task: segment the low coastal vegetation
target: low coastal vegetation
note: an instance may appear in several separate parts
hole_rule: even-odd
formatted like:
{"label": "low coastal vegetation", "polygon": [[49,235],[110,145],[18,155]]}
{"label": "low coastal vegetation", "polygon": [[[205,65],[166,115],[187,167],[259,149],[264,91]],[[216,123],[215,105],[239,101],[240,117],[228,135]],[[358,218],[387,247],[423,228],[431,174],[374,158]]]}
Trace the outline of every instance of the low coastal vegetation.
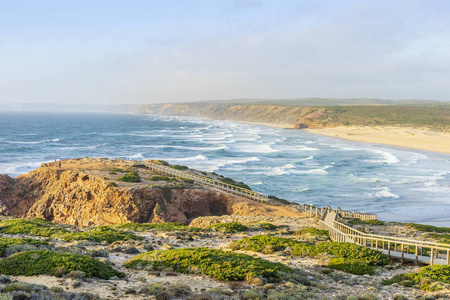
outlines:
{"label": "low coastal vegetation", "polygon": [[450,244],[450,227],[438,227],[430,225],[421,224],[413,223],[404,223],[406,226],[414,230],[426,232],[428,232],[427,237],[431,238],[441,243],[443,243]]}
{"label": "low coastal vegetation", "polygon": [[251,190],[250,186],[249,186],[243,182],[239,182],[227,177],[220,176],[216,178],[218,179],[218,180],[224,183],[238,187],[249,190]]}
{"label": "low coastal vegetation", "polygon": [[135,234],[119,230],[106,226],[99,226],[93,229],[85,231],[77,232],[72,232],[58,235],[54,235],[55,238],[61,239],[65,241],[72,241],[85,240],[92,241],[98,243],[105,241],[111,243],[118,241],[122,241],[131,239],[134,240],[142,240],[143,238],[135,235]]}
{"label": "low coastal vegetation", "polygon": [[287,205],[291,204],[291,202],[287,200],[280,198],[276,197],[276,196],[271,195],[267,197],[270,199],[284,204],[289,204]]}
{"label": "low coastal vegetation", "polygon": [[[99,226],[89,230],[81,231],[70,231],[58,224],[56,224],[40,219],[23,220],[19,219],[13,219],[1,222],[0,223],[0,233],[11,234],[23,234],[35,236],[54,238],[66,241],[87,240],[98,243],[105,241],[109,243],[131,239],[136,240],[142,240],[142,238],[132,233],[122,231],[106,226]],[[10,240],[3,238],[5,245],[9,243],[37,245],[41,245],[45,243],[38,240],[28,239],[10,239]],[[0,254],[2,245],[0,239]]]}
{"label": "low coastal vegetation", "polygon": [[382,266],[389,263],[388,257],[380,252],[373,250],[354,244],[348,243],[326,242],[320,242],[315,244],[303,243],[287,238],[265,235],[259,235],[234,242],[231,249],[236,250],[247,250],[269,254],[278,251],[285,251],[294,256],[302,256],[317,257],[324,253],[340,259],[330,259],[329,267],[355,274],[374,274],[373,266]]}
{"label": "low coastal vegetation", "polygon": [[96,277],[104,279],[108,279],[114,276],[121,277],[125,277],[125,274],[116,270],[110,266],[88,256],[72,254],[65,254],[49,251],[25,251],[13,255],[0,261],[0,273],[8,275],[17,275],[28,276],[45,274],[61,276],[72,271],[82,271],[86,277]]}
{"label": "low coastal vegetation", "polygon": [[418,231],[430,232],[443,233],[450,233],[450,228],[448,227],[438,227],[430,225],[419,224],[415,223],[404,223],[402,224],[406,225],[411,228]]}
{"label": "low coastal vegetation", "polygon": [[301,235],[308,234],[316,236],[318,235],[320,236],[324,236],[328,237],[329,236],[329,232],[327,230],[323,230],[315,228],[311,228],[307,227],[309,228],[302,228],[298,230],[295,234],[296,235]]}
{"label": "low coastal vegetation", "polygon": [[410,287],[415,286],[425,291],[436,291],[450,288],[450,266],[444,265],[431,265],[433,266],[428,266],[421,269],[417,272],[402,274],[397,275],[390,279],[384,280],[382,281],[383,285],[391,285],[395,283],[401,285],[405,287]]}
{"label": "low coastal vegetation", "polygon": [[13,248],[18,245],[29,245],[33,246],[38,247],[42,245],[48,245],[48,242],[35,239],[25,238],[8,238],[2,237],[4,238],[0,238],[0,256],[5,256],[10,249]]}
{"label": "low coastal vegetation", "polygon": [[68,233],[69,231],[64,228],[63,226],[46,221],[46,220],[34,218],[29,220],[15,219],[8,220],[0,222],[0,233],[9,234],[24,234],[45,237],[49,237],[53,235],[58,234]]}
{"label": "low coastal vegetation", "polygon": [[167,222],[168,223],[127,223],[115,225],[112,226],[113,228],[130,230],[139,231],[156,230],[157,231],[190,231],[195,232],[203,230],[200,228],[188,226],[183,225],[183,224]]}
{"label": "low coastal vegetation", "polygon": [[[219,280],[234,281],[250,280],[255,277],[260,276],[263,280],[274,281],[278,281],[289,274],[296,271],[282,264],[270,262],[244,254],[239,254],[232,252],[213,249],[201,248],[185,248],[160,251],[153,251],[137,255],[123,265],[128,268],[144,269],[149,271],[154,270],[163,270],[168,268],[181,273],[207,275]],[[307,277],[302,279],[307,282]]]}
{"label": "low coastal vegetation", "polygon": [[141,179],[138,173],[134,171],[129,171],[131,172],[128,172],[124,175],[117,178],[118,181],[129,182],[140,182],[141,180]]}
{"label": "low coastal vegetation", "polygon": [[353,225],[368,225],[383,226],[387,223],[379,220],[367,220],[353,219],[349,219],[347,222],[348,224]]}
{"label": "low coastal vegetation", "polygon": [[248,227],[239,223],[235,222],[226,222],[228,223],[223,223],[215,224],[211,226],[212,229],[216,229],[223,232],[228,233],[234,233],[238,232],[247,231],[248,229]]}

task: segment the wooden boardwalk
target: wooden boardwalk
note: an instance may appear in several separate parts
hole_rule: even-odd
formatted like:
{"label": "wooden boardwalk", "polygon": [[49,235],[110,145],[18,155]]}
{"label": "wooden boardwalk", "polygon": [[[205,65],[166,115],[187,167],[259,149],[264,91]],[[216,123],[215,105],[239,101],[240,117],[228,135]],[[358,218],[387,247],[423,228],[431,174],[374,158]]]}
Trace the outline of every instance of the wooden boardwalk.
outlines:
{"label": "wooden boardwalk", "polygon": [[260,202],[266,203],[269,199],[267,195],[250,190],[233,185],[225,183],[220,181],[214,180],[208,177],[195,174],[194,173],[175,169],[171,167],[152,163],[144,161],[135,166],[143,167],[143,166],[156,172],[161,174],[165,174],[173,176],[185,178],[194,180],[197,183],[207,185],[218,189],[223,192],[244,197],[253,200]]}
{"label": "wooden boardwalk", "polygon": [[412,261],[416,264],[421,263],[434,265],[433,264],[450,265],[450,245],[446,244],[415,240],[410,239],[370,234],[364,233],[348,226],[337,221],[339,215],[339,210],[334,210],[327,208],[320,219],[320,227],[329,231],[330,237],[333,241],[355,243],[382,252],[390,257],[398,258],[403,261]]}
{"label": "wooden boardwalk", "polygon": [[[325,208],[317,207],[305,204],[296,206],[298,210],[305,213],[305,216],[314,217],[319,217],[320,227],[329,231],[331,240],[338,242],[346,242],[353,243],[383,252],[390,257],[398,258],[403,261],[412,261],[416,263],[450,265],[450,245],[446,244],[423,241],[364,233],[337,221],[338,216],[345,218],[352,218],[364,220],[377,220],[377,215],[357,212],[344,211],[339,208],[335,211],[329,207]],[[171,167],[145,161],[135,166],[148,168],[158,173],[185,178],[191,179],[198,183],[213,187],[223,192],[244,197],[260,202],[267,203],[269,199],[266,195],[209,178],[189,172],[175,169]]]}

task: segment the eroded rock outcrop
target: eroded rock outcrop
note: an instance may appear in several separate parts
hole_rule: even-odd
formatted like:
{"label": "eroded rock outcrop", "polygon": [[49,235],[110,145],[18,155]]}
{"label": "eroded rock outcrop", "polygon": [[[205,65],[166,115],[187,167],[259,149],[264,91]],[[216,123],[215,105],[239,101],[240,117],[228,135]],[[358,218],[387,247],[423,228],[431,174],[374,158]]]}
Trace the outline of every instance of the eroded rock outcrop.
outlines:
{"label": "eroded rock outcrop", "polygon": [[[46,219],[54,222],[78,225],[103,225],[130,222],[177,222],[187,224],[193,219],[200,216],[218,216],[233,213],[234,206],[239,214],[240,210],[235,204],[247,201],[253,201],[238,198],[199,186],[194,185],[189,188],[185,188],[166,186],[152,186],[144,182],[139,184],[121,183],[117,182],[119,186],[110,185],[114,180],[108,171],[109,159],[83,159],[63,161],[63,169],[59,168],[56,164],[45,164],[39,168],[27,174],[14,179],[6,175],[0,175],[0,214],[18,217],[37,217]],[[141,175],[145,177],[144,169]]]}

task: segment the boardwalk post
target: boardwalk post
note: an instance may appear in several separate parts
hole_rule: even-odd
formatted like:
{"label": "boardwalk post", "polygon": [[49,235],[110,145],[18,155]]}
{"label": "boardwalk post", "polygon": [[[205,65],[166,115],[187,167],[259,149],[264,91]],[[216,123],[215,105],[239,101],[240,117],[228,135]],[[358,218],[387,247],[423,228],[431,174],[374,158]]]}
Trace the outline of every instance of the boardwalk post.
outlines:
{"label": "boardwalk post", "polygon": [[415,255],[415,265],[419,264],[418,263],[418,247],[416,244]]}
{"label": "boardwalk post", "polygon": [[403,264],[404,258],[404,244],[401,244],[401,261]]}
{"label": "boardwalk post", "polygon": [[447,259],[446,264],[449,265],[450,259],[450,250],[447,250]]}
{"label": "boardwalk post", "polygon": [[391,248],[390,243],[388,240],[388,257],[390,257],[390,250]]}
{"label": "boardwalk post", "polygon": [[433,265],[434,253],[433,254],[434,249],[432,248],[430,248],[431,252],[430,259],[430,264]]}

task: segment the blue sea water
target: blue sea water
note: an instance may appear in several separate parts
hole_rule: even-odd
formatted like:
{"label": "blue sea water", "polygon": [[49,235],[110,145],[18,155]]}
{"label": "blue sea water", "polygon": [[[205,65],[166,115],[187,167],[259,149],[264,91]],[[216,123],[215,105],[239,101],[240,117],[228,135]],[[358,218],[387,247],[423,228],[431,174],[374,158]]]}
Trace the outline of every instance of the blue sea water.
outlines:
{"label": "blue sea water", "polygon": [[180,164],[201,170],[212,171],[248,184],[256,191],[297,202],[323,206],[340,207],[345,210],[353,210],[379,214],[380,219],[423,223],[450,226],[450,155],[354,142],[316,135],[300,130],[284,130],[257,125],[191,118],[125,114],[28,113],[2,112],[0,116],[0,173],[5,173],[13,177],[24,174],[57,157],[61,159],[81,157],[101,157],[131,159],[162,159],[174,164]]}

